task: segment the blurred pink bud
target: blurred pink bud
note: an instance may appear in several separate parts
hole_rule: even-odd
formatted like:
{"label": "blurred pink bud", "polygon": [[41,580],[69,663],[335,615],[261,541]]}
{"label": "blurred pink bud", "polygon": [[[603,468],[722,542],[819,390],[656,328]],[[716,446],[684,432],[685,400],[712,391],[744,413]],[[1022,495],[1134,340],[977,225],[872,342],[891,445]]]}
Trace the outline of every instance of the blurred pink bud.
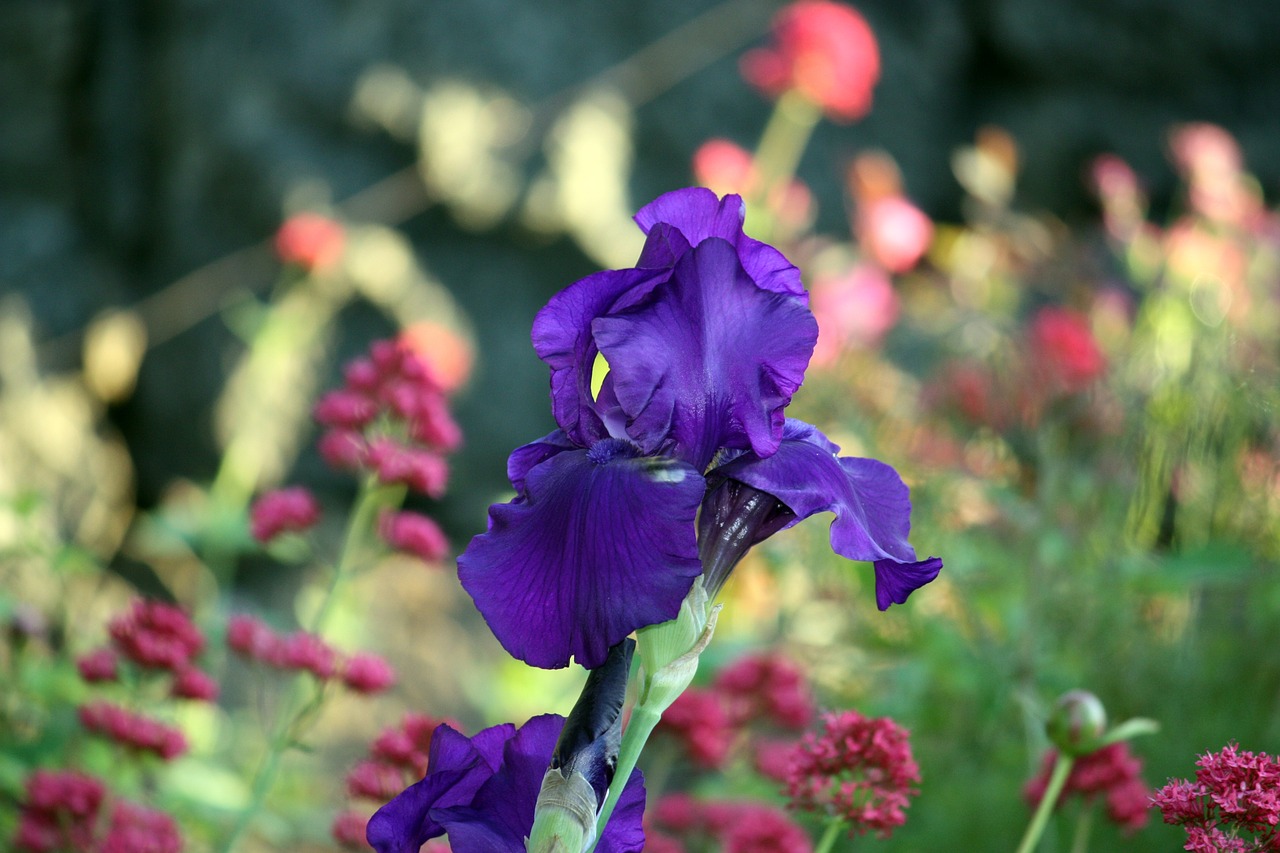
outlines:
{"label": "blurred pink bud", "polygon": [[470,375],[475,359],[472,346],[460,333],[448,326],[431,321],[421,321],[407,326],[401,333],[398,340],[399,344],[417,356],[417,360],[426,365],[432,380],[444,393],[452,393],[464,384]]}
{"label": "blurred pink bud", "polygon": [[858,214],[858,239],[864,251],[883,268],[892,273],[903,273],[913,268],[928,249],[933,237],[933,224],[929,217],[900,194],[873,200],[861,207]]}
{"label": "blurred pink bud", "polygon": [[813,364],[821,366],[833,363],[842,351],[850,347],[866,348],[875,346],[896,323],[900,312],[900,298],[884,270],[868,265],[858,265],[843,275],[818,278],[811,289],[811,307],[819,326],[819,336],[812,360]]}
{"label": "blurred pink bud", "polygon": [[344,369],[344,377],[346,384],[350,390],[362,393],[371,393],[376,389],[382,375],[377,367],[370,358],[358,358],[347,364]]}
{"label": "blurred pink bud", "polygon": [[88,683],[111,682],[118,680],[118,658],[112,650],[105,648],[99,648],[77,659],[76,665],[82,679]]}
{"label": "blurred pink bud", "polygon": [[258,498],[251,508],[251,532],[256,541],[266,544],[284,532],[303,532],[316,524],[320,515],[320,508],[314,496],[305,487],[290,487],[269,492]]}
{"label": "blurred pink bud", "polygon": [[400,793],[405,788],[403,772],[398,768],[379,762],[366,760],[359,763],[349,771],[346,780],[348,793],[354,797],[363,797],[384,802]]}
{"label": "blurred pink bud", "polygon": [[219,693],[219,685],[210,674],[194,668],[179,671],[175,677],[171,692],[174,697],[211,702],[215,700]]}
{"label": "blurred pink bud", "polygon": [[375,441],[369,449],[367,462],[377,473],[379,480],[384,483],[402,483],[419,492],[438,498],[443,495],[448,482],[448,466],[442,457],[430,452],[404,446],[384,437]]}
{"label": "blurred pink bud", "polygon": [[370,850],[366,840],[366,829],[369,817],[363,813],[349,810],[336,815],[331,828],[331,835],[337,843],[344,847],[357,850]]}
{"label": "blurred pink bud", "polygon": [[1080,392],[1103,374],[1108,366],[1084,315],[1067,309],[1050,306],[1042,309],[1033,320],[1030,330],[1031,345],[1036,357],[1036,365],[1046,373],[1049,380],[1068,393]]}
{"label": "blurred pink bud", "polygon": [[318,453],[331,468],[342,471],[355,471],[360,469],[364,463],[367,450],[365,441],[361,434],[350,430],[330,429],[323,434],[317,444]]}
{"label": "blurred pink bud", "polygon": [[774,45],[748,52],[741,60],[741,71],[746,81],[772,98],[794,89],[822,108],[829,118],[843,123],[857,119],[869,112],[873,88],[880,74],[880,59],[875,37],[864,18],[849,6],[824,0],[801,0],[783,8],[773,20]]}
{"label": "blurred pink bud", "polygon": [[308,272],[322,271],[335,265],[341,257],[345,240],[344,230],[338,222],[318,214],[304,213],[290,217],[282,224],[275,237],[275,248],[277,255],[283,262],[296,265]]}
{"label": "blurred pink bud", "polygon": [[1207,174],[1238,173],[1243,167],[1243,157],[1239,145],[1232,135],[1221,127],[1210,123],[1199,122],[1177,125],[1171,131],[1169,137],[1169,151],[1174,164],[1184,175],[1191,176]]}
{"label": "blurred pink bud", "polygon": [[269,663],[283,669],[289,669],[309,672],[321,681],[329,680],[337,673],[338,663],[337,653],[318,635],[301,630],[285,636],[276,649]]}
{"label": "blurred pink bud", "polygon": [[226,643],[231,650],[248,659],[265,662],[272,658],[275,650],[280,643],[280,639],[272,629],[259,619],[245,614],[238,614],[230,617],[227,624]]}
{"label": "blurred pink bud", "polygon": [[1100,199],[1106,200],[1135,196],[1139,191],[1139,181],[1132,168],[1119,156],[1112,154],[1102,154],[1095,158],[1090,167],[1089,174],[1091,187]]}
{"label": "blurred pink bud", "polygon": [[692,162],[692,172],[697,183],[713,190],[719,195],[731,193],[748,194],[756,184],[758,178],[752,155],[740,146],[728,140],[717,138],[704,142],[695,152]]}
{"label": "blurred pink bud", "polygon": [[423,515],[409,511],[385,513],[381,518],[380,531],[383,538],[393,549],[414,554],[426,562],[431,563],[440,562],[448,552],[448,543],[443,533],[434,520]]}
{"label": "blurred pink bud", "polygon": [[379,656],[369,653],[357,653],[348,658],[343,666],[341,678],[345,685],[358,693],[367,694],[379,693],[391,687],[396,682],[396,675],[389,663]]}
{"label": "blurred pink bud", "polygon": [[129,611],[113,619],[107,628],[113,645],[121,656],[141,666],[174,670],[182,668],[203,649],[204,636],[190,618],[180,607],[162,602],[138,599]]}
{"label": "blurred pink bud", "polygon": [[318,401],[313,409],[313,418],[322,425],[333,428],[357,430],[365,426],[375,418],[378,412],[377,403],[362,393],[346,390],[336,390],[326,394]]}

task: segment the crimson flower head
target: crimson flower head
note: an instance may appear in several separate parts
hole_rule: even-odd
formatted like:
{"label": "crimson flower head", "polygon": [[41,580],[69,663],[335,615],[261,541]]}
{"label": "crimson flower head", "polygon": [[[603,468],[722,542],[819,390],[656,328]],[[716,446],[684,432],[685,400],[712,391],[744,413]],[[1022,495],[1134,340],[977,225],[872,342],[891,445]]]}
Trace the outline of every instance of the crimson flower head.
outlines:
{"label": "crimson flower head", "polygon": [[846,821],[852,836],[874,830],[885,839],[906,820],[905,811],[911,798],[917,794],[921,775],[909,747],[907,730],[888,718],[868,718],[853,710],[822,715],[822,732],[807,734],[794,753],[787,783],[787,793],[794,808],[836,816]]}
{"label": "crimson flower head", "polygon": [[[1142,767],[1140,760],[1132,754],[1126,742],[1120,741],[1077,758],[1068,777],[1058,803],[1059,807],[1072,793],[1088,801],[1101,796],[1105,801],[1107,817],[1114,823],[1129,833],[1135,831],[1146,825],[1150,803],[1150,792],[1140,775]],[[1038,805],[1047,787],[1058,754],[1051,750],[1045,757],[1039,772],[1025,785],[1024,796],[1033,807]]]}
{"label": "crimson flower head", "polygon": [[870,109],[873,88],[879,77],[880,59],[876,38],[862,15],[849,6],[825,0],[801,0],[783,8],[773,21],[774,45],[748,52],[742,59],[741,70],[746,81],[773,98],[793,89],[821,108],[829,118],[843,123],[863,117]]}
{"label": "crimson flower head", "polygon": [[114,618],[108,626],[108,632],[115,650],[121,657],[143,667],[177,671],[186,668],[204,647],[204,636],[188,615],[179,607],[162,602],[137,599],[129,611]]}
{"label": "crimson flower head", "polygon": [[1083,390],[1105,372],[1107,364],[1085,317],[1077,312],[1057,307],[1046,307],[1035,316],[1030,329],[1030,345],[1039,365],[1046,373],[1049,381],[1066,393],[1075,393]]}
{"label": "crimson flower head", "polygon": [[1187,851],[1239,851],[1247,853],[1280,850],[1280,757],[1240,750],[1237,744],[1232,743],[1215,753],[1207,753],[1199,758],[1194,781],[1182,779],[1172,780],[1154,795],[1151,803],[1161,811],[1165,823],[1184,826],[1188,834]]}
{"label": "crimson flower head", "polygon": [[285,532],[302,532],[314,526],[320,518],[320,506],[311,492],[302,487],[291,487],[267,492],[257,499],[251,509],[251,533],[258,542],[265,544]]}

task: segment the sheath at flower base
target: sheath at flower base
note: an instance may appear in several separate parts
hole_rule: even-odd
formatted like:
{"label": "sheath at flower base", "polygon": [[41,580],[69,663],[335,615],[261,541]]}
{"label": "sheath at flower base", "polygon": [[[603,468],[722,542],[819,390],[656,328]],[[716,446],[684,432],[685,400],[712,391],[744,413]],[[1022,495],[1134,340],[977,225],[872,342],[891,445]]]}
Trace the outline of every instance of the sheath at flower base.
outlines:
{"label": "sheath at flower base", "polygon": [[[648,238],[636,268],[589,275],[553,298],[534,321],[534,348],[551,369],[551,397],[558,430],[512,453],[507,468],[517,498],[491,508],[488,532],[475,538],[458,561],[460,580],[508,653],[537,667],[562,668],[573,658],[588,669],[600,665],[611,647],[635,630],[674,619],[702,567],[695,522],[708,485],[725,479],[707,468],[715,460],[732,458],[750,485],[754,464],[769,462],[784,444],[784,410],[801,382],[818,333],[798,271],[775,249],[743,234],[743,201],[699,188],[670,192],[640,210],[635,219]],[[789,439],[824,448],[830,464],[808,460],[804,450],[783,454],[762,482],[788,488],[790,513],[773,530],[824,509],[836,509],[850,558],[912,564],[916,556],[905,540],[910,506],[905,487],[891,468],[869,460],[839,463],[815,429],[816,439]],[[788,484],[817,472],[823,478],[809,490]],[[598,355],[610,368],[599,384],[592,384]],[[772,531],[754,530],[749,546]]]}
{"label": "sheath at flower base", "polygon": [[[468,739],[447,725],[440,726],[432,737],[427,775],[378,811],[369,821],[366,839],[380,853],[416,853],[425,842],[447,833],[450,849],[457,853],[488,853],[525,851],[524,839],[530,835],[539,791],[565,721],[560,715],[536,716],[517,730],[512,723],[491,727]],[[644,847],[642,820],[646,793],[639,770],[632,772],[618,804],[595,849],[600,853],[636,853]]]}

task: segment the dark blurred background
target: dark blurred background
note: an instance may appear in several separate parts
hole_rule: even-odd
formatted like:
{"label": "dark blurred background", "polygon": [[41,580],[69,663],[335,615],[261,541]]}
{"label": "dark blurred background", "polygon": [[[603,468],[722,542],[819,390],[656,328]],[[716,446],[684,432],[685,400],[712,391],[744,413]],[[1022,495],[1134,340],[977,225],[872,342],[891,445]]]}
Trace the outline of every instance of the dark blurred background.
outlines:
{"label": "dark blurred background", "polygon": [[[282,219],[287,195],[308,186],[340,202],[415,164],[414,146],[356,117],[351,106],[358,81],[372,66],[394,66],[421,87],[449,77],[501,90],[529,108],[534,138],[584,83],[610,83],[634,109],[631,199],[636,205],[689,181],[689,155],[712,135],[753,146],[771,106],[741,81],[736,65],[743,48],[760,40],[779,2],[687,0],[516,2],[509,0],[2,0],[0,15],[0,290],[20,292],[33,311],[46,369],[72,369],[78,362],[77,332],[105,307],[135,304],[190,272],[269,237]],[[1075,221],[1094,215],[1080,173],[1096,152],[1118,152],[1147,180],[1158,209],[1174,182],[1162,145],[1174,121],[1215,121],[1236,136],[1271,202],[1280,179],[1280,4],[1266,0],[1220,4],[1183,0],[870,0],[857,4],[880,39],[883,69],[871,115],[852,126],[821,125],[800,169],[823,209],[819,229],[845,228],[838,175],[851,154],[872,147],[887,150],[901,165],[908,193],[936,219],[957,218],[962,193],[950,171],[950,155],[986,123],[999,124],[1019,140],[1022,169],[1017,205]],[[458,411],[469,440],[445,517],[459,539],[482,525],[482,505],[505,485],[503,461],[509,449],[550,429],[545,372],[527,343],[532,315],[551,293],[598,267],[570,238],[531,233],[509,216],[482,228],[462,228],[445,208],[407,190],[360,198],[357,214],[401,227],[422,263],[452,291],[474,322],[480,361]],[[174,476],[208,479],[217,460],[208,416],[236,341],[215,313],[196,322],[181,311],[146,356],[135,395],[110,412],[133,452],[144,508]],[[259,260],[220,267],[197,282],[206,303],[238,289],[266,290],[276,273]],[[348,310],[338,346],[348,356],[388,329],[373,312]],[[535,138],[522,165],[532,174],[543,158]],[[314,456],[299,463],[319,472]]]}

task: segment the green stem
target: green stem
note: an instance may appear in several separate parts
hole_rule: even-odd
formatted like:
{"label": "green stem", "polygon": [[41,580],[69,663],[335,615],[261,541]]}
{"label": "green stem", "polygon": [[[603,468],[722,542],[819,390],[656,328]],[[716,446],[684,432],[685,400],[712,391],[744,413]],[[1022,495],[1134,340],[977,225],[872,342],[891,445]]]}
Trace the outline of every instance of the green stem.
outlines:
{"label": "green stem", "polygon": [[1087,804],[1081,811],[1076,826],[1075,834],[1070,853],[1086,853],[1093,822],[1095,808],[1093,804]]}
{"label": "green stem", "polygon": [[[311,621],[311,631],[318,636],[322,635],[341,584],[359,565],[375,532],[377,514],[382,508],[399,504],[403,498],[404,486],[382,486],[371,473],[362,481],[354,509],[350,514],[339,559],[332,573],[329,584]],[[323,690],[315,690],[308,701],[300,703],[304,697],[301,686],[307,676],[299,674],[294,681],[265,754],[253,780],[249,802],[242,811],[221,849],[222,853],[231,853],[251,823],[265,805],[266,797],[274,783],[284,754],[300,735],[299,729],[314,716],[323,700]]]}
{"label": "green stem", "polygon": [[824,833],[814,851],[814,853],[829,853],[841,831],[844,826],[844,821],[833,817],[829,821]]}
{"label": "green stem", "polygon": [[1036,811],[1017,849],[1017,853],[1031,853],[1037,845],[1043,833],[1049,818],[1062,792],[1074,761],[1072,757],[1059,752],[1047,787]]}
{"label": "green stem", "polygon": [[604,830],[631,773],[650,735],[661,718],[661,711],[656,711],[645,703],[643,696],[633,709],[630,720],[624,733],[619,753],[614,779],[597,821],[596,842],[603,834]]}
{"label": "green stem", "polygon": [[748,211],[756,210],[758,216],[768,216],[762,223],[766,229],[757,235],[762,239],[768,239],[773,217],[769,210],[769,203],[776,188],[785,186],[794,175],[813,131],[821,117],[821,108],[794,90],[790,90],[780,97],[764,129],[755,154],[755,163],[759,171],[759,185],[752,191]]}

